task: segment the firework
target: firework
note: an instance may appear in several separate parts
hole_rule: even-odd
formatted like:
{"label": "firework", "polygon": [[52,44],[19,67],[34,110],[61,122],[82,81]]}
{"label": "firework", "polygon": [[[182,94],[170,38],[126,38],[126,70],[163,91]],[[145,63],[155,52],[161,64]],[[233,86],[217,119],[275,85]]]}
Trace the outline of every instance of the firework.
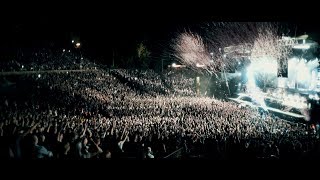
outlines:
{"label": "firework", "polygon": [[208,24],[204,28],[205,32],[202,36],[191,32],[183,32],[174,40],[172,45],[173,49],[173,54],[179,62],[195,70],[204,70],[215,73],[220,72],[223,68],[228,69],[232,68],[236,65],[239,58],[246,58],[250,61],[258,61],[268,59],[268,61],[278,62],[279,65],[286,67],[287,63],[281,63],[281,61],[287,60],[291,52],[293,43],[288,40],[283,39],[279,34],[281,33],[281,29],[277,23],[241,22],[221,22]]}
{"label": "firework", "polygon": [[200,70],[198,69],[204,70],[208,72],[216,72],[217,70],[217,63],[213,63],[212,58],[205,45],[201,36],[200,35],[189,32],[184,32],[179,35],[177,39],[175,39],[173,45],[172,45],[174,52],[174,57],[181,63],[195,70]]}
{"label": "firework", "polygon": [[292,51],[292,46],[288,45],[287,46],[287,41],[283,41],[280,36],[276,35],[275,29],[270,28],[268,29],[263,30],[265,31],[259,33],[255,40],[253,44],[253,47],[251,53],[251,61],[264,59],[268,59],[268,61],[273,61],[278,63],[281,67],[282,68],[287,68],[287,63],[283,62],[287,60],[288,60],[289,57]]}
{"label": "firework", "polygon": [[210,57],[205,48],[203,42],[202,38],[199,35],[191,33],[186,32],[182,34],[177,38],[176,42],[173,46],[174,49],[176,53],[175,52],[175,57],[182,63],[191,67],[195,67],[201,65],[205,65],[209,63],[210,59]]}
{"label": "firework", "polygon": [[[288,41],[292,39],[287,40],[282,38],[281,34],[283,30],[281,28],[278,23],[264,22],[231,22],[225,23],[221,22],[219,23],[214,23],[208,24],[204,27],[205,31],[205,40],[209,46],[210,50],[216,56],[212,57],[218,62],[221,61],[221,57],[219,49],[223,49],[223,54],[227,57],[223,59],[223,62],[226,66],[231,67],[235,64],[235,61],[242,57],[247,57],[251,61],[258,61],[267,57],[271,61],[282,61],[288,59],[289,55],[290,55],[293,43]],[[285,67],[286,63],[279,63]]]}

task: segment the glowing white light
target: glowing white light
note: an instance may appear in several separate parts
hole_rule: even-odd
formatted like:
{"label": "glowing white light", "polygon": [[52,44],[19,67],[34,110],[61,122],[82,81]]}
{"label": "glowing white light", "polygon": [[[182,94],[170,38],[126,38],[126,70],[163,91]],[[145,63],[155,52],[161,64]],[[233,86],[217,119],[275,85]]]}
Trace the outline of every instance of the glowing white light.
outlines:
{"label": "glowing white light", "polygon": [[311,74],[308,68],[305,64],[305,63],[301,61],[301,62],[296,65],[298,66],[296,66],[298,71],[297,72],[297,80],[300,82],[304,82],[308,80],[310,80],[311,76]]}
{"label": "glowing white light", "polygon": [[68,52],[70,53],[70,49]]}
{"label": "glowing white light", "polygon": [[309,49],[310,47],[310,45],[308,44],[296,44],[298,45],[294,45],[293,48],[296,49]]}
{"label": "glowing white light", "polygon": [[65,52],[65,49],[63,49],[63,52]]}
{"label": "glowing white light", "polygon": [[285,88],[286,83],[286,79],[284,78],[278,78],[278,87],[283,88]]}
{"label": "glowing white light", "polygon": [[252,66],[249,66],[247,70],[248,85],[250,88],[254,88],[255,86],[255,82],[254,76],[253,72],[254,74]]}
{"label": "glowing white light", "polygon": [[306,108],[308,107],[307,103],[307,99],[305,97],[298,95],[300,94],[290,95],[290,93],[287,97],[287,98],[284,99],[283,104],[289,106],[289,107],[293,107],[301,109]]}
{"label": "glowing white light", "polygon": [[242,72],[238,73],[239,78],[242,74],[240,73]]}
{"label": "glowing white light", "polygon": [[83,57],[81,57],[81,60],[83,60]]}
{"label": "glowing white light", "polygon": [[238,83],[238,86],[241,86],[241,83]]}
{"label": "glowing white light", "polygon": [[196,82],[199,83],[200,83],[200,77],[198,75],[196,78]]}
{"label": "glowing white light", "polygon": [[42,77],[41,76],[41,74],[38,74],[38,78]]}
{"label": "glowing white light", "polygon": [[24,65],[22,65],[22,68],[24,68]]}
{"label": "glowing white light", "polygon": [[204,65],[198,64],[197,62],[196,67],[204,67]]}
{"label": "glowing white light", "polygon": [[253,61],[250,66],[251,67],[253,72],[276,74],[277,72],[278,66],[277,61],[273,59],[262,58],[258,61]]}
{"label": "glowing white light", "polygon": [[80,43],[76,43],[76,47],[80,47],[81,44]]}
{"label": "glowing white light", "polygon": [[185,65],[179,65],[175,63],[173,63],[172,66],[173,67],[175,68],[186,67]]}
{"label": "glowing white light", "polygon": [[74,40],[72,40],[72,43],[74,43]]}
{"label": "glowing white light", "polygon": [[239,66],[241,63],[242,62],[238,62]]}

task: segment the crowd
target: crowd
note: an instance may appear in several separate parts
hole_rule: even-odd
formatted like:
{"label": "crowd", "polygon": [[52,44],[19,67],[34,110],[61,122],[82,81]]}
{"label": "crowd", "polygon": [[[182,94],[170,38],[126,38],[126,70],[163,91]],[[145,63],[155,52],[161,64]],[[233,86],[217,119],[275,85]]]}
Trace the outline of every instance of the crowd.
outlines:
{"label": "crowd", "polygon": [[192,80],[178,75],[168,74],[160,75],[151,70],[144,71],[120,69],[104,70],[99,68],[93,71],[76,72],[44,73],[39,76],[32,74],[10,77],[10,81],[23,82],[28,86],[24,93],[19,95],[8,95],[0,96],[0,115],[1,157],[15,159],[96,159],[139,158],[137,159],[174,157],[185,158],[200,157],[218,159],[241,158],[266,158],[287,159],[316,157],[319,151],[318,140],[305,124],[293,123],[268,115],[262,117],[260,113],[252,109],[240,108],[237,104],[207,97],[195,97],[195,90],[192,86]]}
{"label": "crowd", "polygon": [[57,70],[70,69],[74,70],[81,69],[92,69],[96,66],[82,55],[80,50],[74,49],[55,49],[49,50],[46,48],[35,48],[31,49],[17,51],[16,55],[9,55],[1,57],[0,66],[0,71],[4,72],[5,71],[31,71],[52,70]]}
{"label": "crowd", "polygon": [[169,93],[169,88],[166,88],[166,87],[162,81],[160,75],[151,70],[140,71],[136,69],[116,69],[111,72],[114,76],[118,77],[121,81],[134,89],[142,94],[149,94],[155,96],[159,94],[163,95]]}
{"label": "crowd", "polygon": [[170,71],[166,72],[165,77],[164,79],[166,84],[170,85],[171,88],[172,86],[172,93],[177,95],[184,96],[194,96],[196,95],[195,82],[195,75],[190,75],[190,72],[187,72],[180,70],[176,72]]}

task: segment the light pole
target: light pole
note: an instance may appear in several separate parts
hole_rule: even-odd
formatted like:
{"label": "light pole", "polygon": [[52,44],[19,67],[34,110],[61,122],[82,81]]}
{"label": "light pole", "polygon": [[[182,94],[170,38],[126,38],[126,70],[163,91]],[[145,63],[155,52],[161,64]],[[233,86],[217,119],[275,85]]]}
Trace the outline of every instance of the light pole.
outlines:
{"label": "light pole", "polygon": [[213,52],[210,53],[211,58],[210,62],[213,63]]}
{"label": "light pole", "polygon": [[161,66],[161,71],[163,74],[163,57],[161,60],[162,65]]}
{"label": "light pole", "polygon": [[[81,49],[80,51],[81,44],[82,43],[78,42],[75,44],[75,48],[78,49],[79,49],[80,57],[80,69],[82,69],[82,58],[83,60],[82,56]],[[74,41],[73,40],[73,42],[74,42]]]}
{"label": "light pole", "polygon": [[113,47],[112,52],[112,68],[114,68],[114,60],[115,52],[113,51],[115,51]]}
{"label": "light pole", "polygon": [[225,71],[225,62],[224,64],[225,59],[223,59],[227,56],[221,51],[221,48],[219,48],[219,52],[221,53],[223,61],[223,67],[222,65],[224,75],[225,77],[226,85],[228,89],[229,95],[231,95],[228,82],[227,77]]}

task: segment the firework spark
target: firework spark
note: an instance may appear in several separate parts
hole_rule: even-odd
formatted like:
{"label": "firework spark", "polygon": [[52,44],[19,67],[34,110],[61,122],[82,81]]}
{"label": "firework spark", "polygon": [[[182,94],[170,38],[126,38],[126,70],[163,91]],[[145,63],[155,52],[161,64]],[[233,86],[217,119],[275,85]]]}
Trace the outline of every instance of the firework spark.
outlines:
{"label": "firework spark", "polygon": [[222,22],[209,24],[205,28],[205,32],[203,36],[190,32],[182,32],[174,41],[172,46],[174,50],[174,55],[179,61],[195,70],[199,70],[200,69],[215,73],[221,72],[222,68],[229,69],[233,68],[236,65],[239,58],[247,57],[252,62],[267,58],[271,61],[278,62],[279,65],[286,67],[287,63],[281,63],[281,61],[287,60],[291,52],[293,43],[289,43],[279,35],[281,30],[277,23],[237,22],[229,22],[227,23]]}
{"label": "firework spark", "polygon": [[174,50],[174,55],[180,63],[181,63],[195,70],[198,69],[205,70],[208,72],[216,72],[217,70],[217,63],[213,63],[212,58],[205,45],[201,36],[200,35],[189,32],[185,32],[181,34],[180,34],[177,39],[175,39],[173,44],[172,46]]}

